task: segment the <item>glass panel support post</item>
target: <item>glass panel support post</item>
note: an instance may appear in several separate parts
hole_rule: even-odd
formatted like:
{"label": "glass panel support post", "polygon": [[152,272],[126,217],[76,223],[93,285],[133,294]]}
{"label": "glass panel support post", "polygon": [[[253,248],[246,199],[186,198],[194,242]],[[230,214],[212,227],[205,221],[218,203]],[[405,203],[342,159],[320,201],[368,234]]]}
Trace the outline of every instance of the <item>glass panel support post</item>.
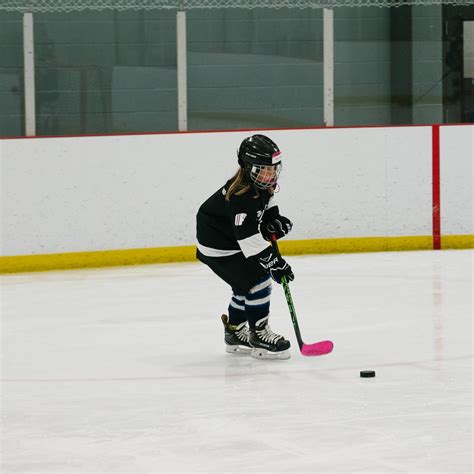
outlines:
{"label": "glass panel support post", "polygon": [[25,114],[25,136],[36,136],[36,122],[35,99],[35,72],[34,49],[34,24],[33,13],[28,12],[23,14],[23,42],[24,64],[24,92]]}
{"label": "glass panel support post", "polygon": [[177,28],[177,88],[178,110],[178,131],[187,131],[188,126],[187,123],[187,55],[186,32],[186,11],[178,11],[176,20]]}
{"label": "glass panel support post", "polygon": [[329,9],[324,9],[323,14],[323,53],[324,99],[324,126],[329,127],[334,126],[334,19],[333,10]]}

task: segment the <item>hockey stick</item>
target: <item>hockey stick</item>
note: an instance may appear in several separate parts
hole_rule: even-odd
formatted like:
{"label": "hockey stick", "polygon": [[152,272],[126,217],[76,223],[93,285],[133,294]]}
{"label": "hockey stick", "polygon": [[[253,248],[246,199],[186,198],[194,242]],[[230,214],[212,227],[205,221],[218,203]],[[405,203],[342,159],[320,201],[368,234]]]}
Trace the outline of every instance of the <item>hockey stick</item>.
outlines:
{"label": "hockey stick", "polygon": [[[307,344],[303,342],[300,331],[296,315],[296,313],[288,282],[284,275],[282,278],[282,283],[284,290],[286,299],[290,313],[295,333],[301,354],[305,356],[316,356],[328,354],[333,351],[333,342],[329,340],[322,341],[311,344]],[[278,247],[276,235],[272,235],[272,245],[276,253],[280,255]]]}

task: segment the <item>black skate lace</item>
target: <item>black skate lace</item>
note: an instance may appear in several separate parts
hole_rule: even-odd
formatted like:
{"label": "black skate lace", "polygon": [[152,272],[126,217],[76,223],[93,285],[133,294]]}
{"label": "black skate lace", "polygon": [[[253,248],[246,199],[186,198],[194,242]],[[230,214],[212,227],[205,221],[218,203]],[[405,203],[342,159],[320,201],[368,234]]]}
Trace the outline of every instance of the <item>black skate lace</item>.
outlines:
{"label": "black skate lace", "polygon": [[279,340],[283,338],[283,336],[273,333],[269,325],[268,324],[261,330],[256,330],[256,332],[261,339],[265,342],[271,343],[273,344],[277,342]]}

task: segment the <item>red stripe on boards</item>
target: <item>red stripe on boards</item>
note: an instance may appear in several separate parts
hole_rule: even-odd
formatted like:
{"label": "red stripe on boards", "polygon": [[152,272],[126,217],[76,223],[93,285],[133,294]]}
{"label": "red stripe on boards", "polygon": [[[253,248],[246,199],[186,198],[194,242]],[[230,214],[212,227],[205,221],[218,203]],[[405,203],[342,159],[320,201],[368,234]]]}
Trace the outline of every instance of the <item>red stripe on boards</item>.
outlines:
{"label": "red stripe on boards", "polygon": [[441,249],[441,233],[440,210],[440,125],[433,125],[432,128],[432,214],[433,236],[433,249],[437,250]]}

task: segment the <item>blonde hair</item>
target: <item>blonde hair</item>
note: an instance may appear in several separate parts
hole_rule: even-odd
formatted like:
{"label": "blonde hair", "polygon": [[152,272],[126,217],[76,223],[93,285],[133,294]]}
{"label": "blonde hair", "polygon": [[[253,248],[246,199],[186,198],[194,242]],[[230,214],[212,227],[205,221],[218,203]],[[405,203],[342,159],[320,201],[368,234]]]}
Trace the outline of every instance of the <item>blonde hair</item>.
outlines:
{"label": "blonde hair", "polygon": [[256,189],[247,177],[246,177],[244,169],[241,167],[237,172],[231,179],[230,185],[225,197],[226,202],[227,200],[228,202],[233,194],[239,196],[253,189],[255,190],[255,194],[254,198],[259,198],[260,194],[257,188]]}

